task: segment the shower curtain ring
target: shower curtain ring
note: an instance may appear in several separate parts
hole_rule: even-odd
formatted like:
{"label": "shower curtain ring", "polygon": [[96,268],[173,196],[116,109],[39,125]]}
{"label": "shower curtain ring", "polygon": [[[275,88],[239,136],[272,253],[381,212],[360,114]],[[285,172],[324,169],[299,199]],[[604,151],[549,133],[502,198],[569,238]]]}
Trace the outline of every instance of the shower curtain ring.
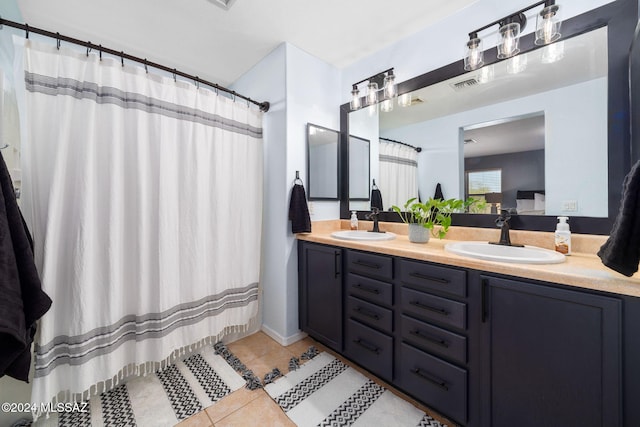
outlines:
{"label": "shower curtain ring", "polygon": [[148,71],[147,60],[145,57],[144,61],[144,65],[145,71],[148,75]]}
{"label": "shower curtain ring", "polygon": [[174,68],[173,72],[173,76],[174,82],[177,82],[176,75],[177,70]]}
{"label": "shower curtain ring", "polygon": [[194,80],[196,88],[199,89],[199,77],[197,76],[196,75]]}
{"label": "shower curtain ring", "polygon": [[57,34],[56,40],[57,50],[61,49],[60,48],[61,41],[60,40],[60,34],[59,32],[55,33]]}
{"label": "shower curtain ring", "polygon": [[29,25],[25,23],[25,30],[26,34],[25,35],[26,39],[29,39]]}
{"label": "shower curtain ring", "polygon": [[103,46],[99,45],[99,58],[101,62],[102,60],[102,47]]}
{"label": "shower curtain ring", "polygon": [[236,92],[234,91],[232,91],[232,98],[235,103],[236,100]]}
{"label": "shower curtain ring", "polygon": [[124,53],[125,52],[121,51],[121,64],[123,68],[124,66]]}
{"label": "shower curtain ring", "polygon": [[87,58],[88,57],[91,50],[91,42],[89,41],[87,45],[86,54]]}

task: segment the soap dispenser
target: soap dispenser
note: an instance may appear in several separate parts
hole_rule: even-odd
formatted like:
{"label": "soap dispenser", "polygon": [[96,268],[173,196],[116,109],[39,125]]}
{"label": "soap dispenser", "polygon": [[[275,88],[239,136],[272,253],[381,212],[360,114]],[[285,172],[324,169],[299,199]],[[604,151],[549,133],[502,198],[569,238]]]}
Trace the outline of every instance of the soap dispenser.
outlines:
{"label": "soap dispenser", "polygon": [[352,211],[350,221],[350,229],[353,230],[358,230],[358,224],[357,211]]}
{"label": "soap dispenser", "polygon": [[559,221],[555,232],[555,250],[566,255],[571,255],[571,235],[569,225],[567,222],[569,218],[565,216],[561,216],[557,217],[558,221]]}

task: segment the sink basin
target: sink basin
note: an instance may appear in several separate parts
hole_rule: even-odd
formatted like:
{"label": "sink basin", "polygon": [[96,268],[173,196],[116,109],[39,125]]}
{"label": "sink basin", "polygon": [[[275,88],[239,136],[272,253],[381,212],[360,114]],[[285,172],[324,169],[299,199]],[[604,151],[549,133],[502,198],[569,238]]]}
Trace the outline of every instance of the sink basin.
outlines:
{"label": "sink basin", "polygon": [[486,242],[472,241],[464,241],[460,242],[450,243],[445,245],[445,250],[463,256],[492,261],[515,263],[538,264],[550,264],[561,263],[565,261],[565,255],[554,251],[532,246],[519,247],[511,246],[494,245]]}
{"label": "sink basin", "polygon": [[363,230],[344,230],[340,231],[332,232],[331,236],[335,238],[344,240],[365,241],[377,241],[392,240],[396,238],[396,234],[389,232],[381,233],[371,232]]}

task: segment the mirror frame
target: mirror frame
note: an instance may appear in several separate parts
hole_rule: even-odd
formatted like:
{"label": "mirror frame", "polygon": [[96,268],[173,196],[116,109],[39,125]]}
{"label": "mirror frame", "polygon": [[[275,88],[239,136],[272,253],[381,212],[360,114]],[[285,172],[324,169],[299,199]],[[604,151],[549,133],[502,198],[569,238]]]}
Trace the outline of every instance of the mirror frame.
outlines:
{"label": "mirror frame", "polygon": [[[638,17],[638,0],[617,0],[562,22],[562,39],[567,39],[606,26],[608,35],[608,213],[608,217],[571,217],[570,221],[572,233],[608,235],[619,210],[623,181],[631,166],[630,106],[629,97],[629,55]],[[340,219],[349,219],[348,158],[348,144],[350,104],[346,103],[340,106],[340,147],[342,160],[340,184]],[[398,95],[407,93],[468,73],[464,69],[464,60],[455,62],[405,81],[398,84]],[[557,222],[556,216],[520,216],[514,215],[511,220],[512,228],[522,230],[545,231],[553,231]],[[495,215],[487,214],[453,214],[452,225],[472,227],[495,228]],[[534,34],[530,33],[520,38],[521,54],[540,48],[534,44]],[[497,62],[497,47],[484,51],[485,66]],[[379,217],[380,221],[401,222],[399,216],[392,212],[381,212]]]}
{"label": "mirror frame", "polygon": [[[340,174],[341,168],[341,137],[339,131],[310,123],[307,123],[306,128],[307,170],[308,200],[313,201],[322,201],[339,200],[341,196],[341,178]],[[310,140],[311,134],[310,130],[313,127],[329,132],[334,133],[336,137],[336,167],[338,176],[337,179],[337,183],[335,191],[335,196],[325,197],[314,196],[312,193],[312,181],[316,181],[312,179],[311,152],[311,145]]]}
{"label": "mirror frame", "polygon": [[[367,172],[367,180],[366,178],[367,186],[367,192],[366,197],[352,197],[349,193],[350,201],[366,201],[370,200],[371,188],[371,174],[370,163]],[[371,141],[367,139],[353,135],[349,135],[349,145],[352,139],[354,139],[365,142],[367,147],[366,149],[370,157],[371,149]],[[350,182],[350,176],[348,180]],[[350,145],[349,148],[352,146]]]}

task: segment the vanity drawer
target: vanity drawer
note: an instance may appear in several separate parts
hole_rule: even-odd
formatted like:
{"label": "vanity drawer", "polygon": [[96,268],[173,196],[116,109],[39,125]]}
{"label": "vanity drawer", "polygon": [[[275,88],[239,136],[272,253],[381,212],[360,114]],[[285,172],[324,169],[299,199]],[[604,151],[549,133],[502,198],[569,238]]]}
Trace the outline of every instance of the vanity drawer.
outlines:
{"label": "vanity drawer", "polygon": [[346,325],[345,354],[354,361],[368,370],[386,380],[391,380],[392,374],[393,338],[366,326],[356,321],[349,319]]}
{"label": "vanity drawer", "polygon": [[425,320],[429,320],[448,325],[461,329],[466,329],[466,304],[403,287],[401,290],[401,304],[403,312],[416,316]]}
{"label": "vanity drawer", "polygon": [[373,279],[353,274],[348,274],[347,279],[347,292],[350,294],[375,303],[390,306],[392,306],[393,302],[393,285]]}
{"label": "vanity drawer", "polygon": [[428,290],[432,290],[462,297],[466,297],[467,293],[466,271],[432,265],[430,264],[402,259],[398,263],[399,277],[404,284],[408,284],[419,289]]}
{"label": "vanity drawer", "polygon": [[466,337],[404,315],[401,315],[401,335],[403,340],[409,342],[419,349],[440,355],[464,364],[467,362],[467,339]]}
{"label": "vanity drawer", "polygon": [[393,268],[392,270],[393,259],[388,256],[349,250],[347,253],[347,270],[361,274],[386,279],[391,279],[393,275]]}
{"label": "vanity drawer", "polygon": [[351,296],[347,300],[347,317],[358,320],[363,323],[388,333],[392,333],[393,313],[391,310],[367,302]]}
{"label": "vanity drawer", "polygon": [[405,343],[401,343],[400,356],[396,365],[396,377],[398,386],[417,398],[428,406],[459,422],[465,423],[467,419],[467,371],[417,349]]}

